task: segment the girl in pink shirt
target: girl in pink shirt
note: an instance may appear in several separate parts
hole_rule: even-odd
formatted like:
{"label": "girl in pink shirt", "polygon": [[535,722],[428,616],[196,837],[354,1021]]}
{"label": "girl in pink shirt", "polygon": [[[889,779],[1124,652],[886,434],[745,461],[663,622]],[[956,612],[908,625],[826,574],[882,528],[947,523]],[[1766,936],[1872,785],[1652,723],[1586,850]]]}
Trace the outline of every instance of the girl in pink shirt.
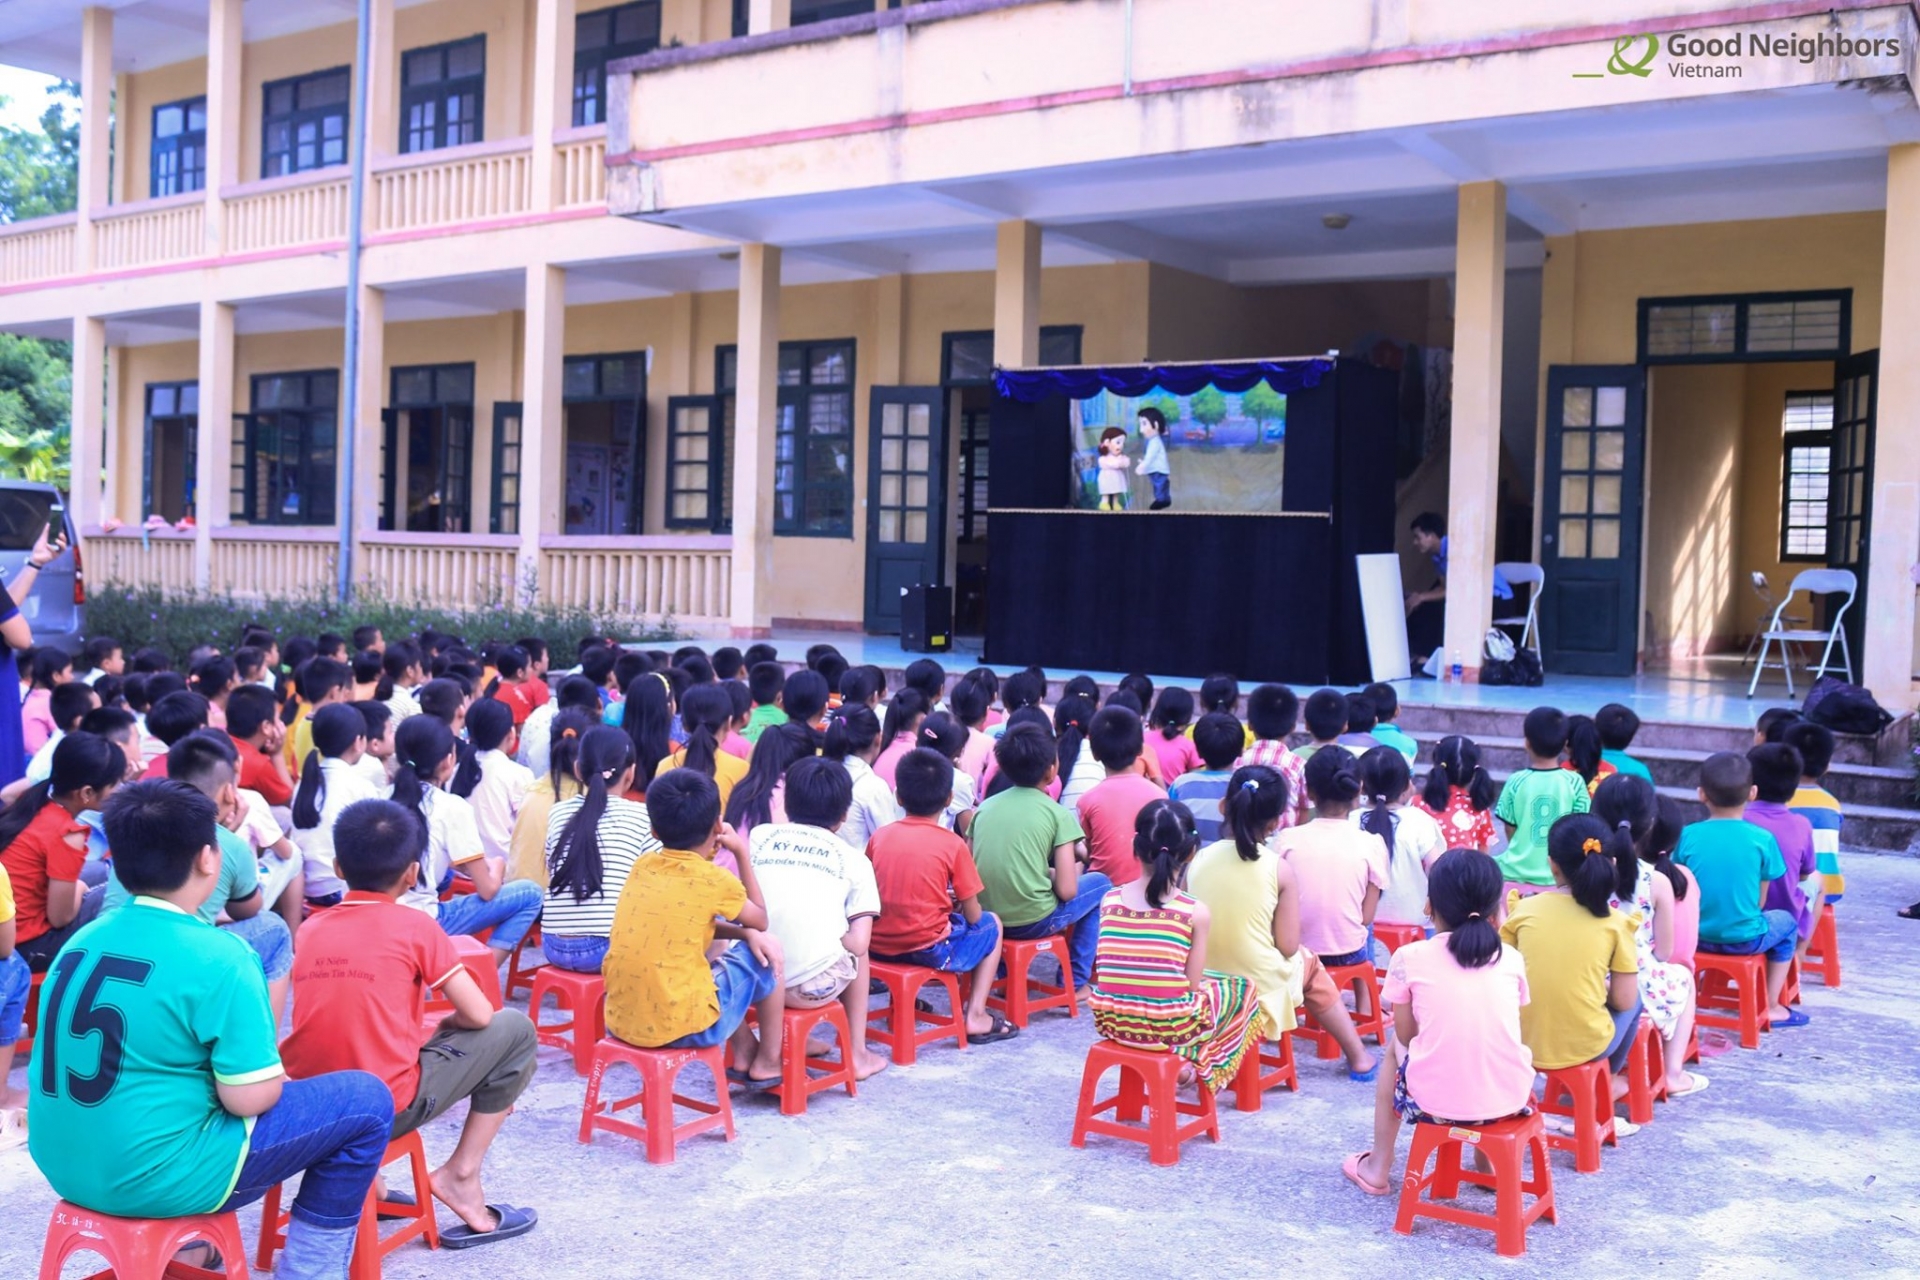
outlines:
{"label": "girl in pink shirt", "polygon": [[1368,1195],[1390,1195],[1397,1137],[1403,1121],[1474,1127],[1518,1114],[1530,1104],[1535,1075],[1531,1054],[1520,1036],[1520,1009],[1529,999],[1524,960],[1516,948],[1504,947],[1497,927],[1503,878],[1495,859],[1475,851],[1455,848],[1436,861],[1428,875],[1429,911],[1439,934],[1398,949],[1390,961],[1382,998],[1392,1007],[1396,1070],[1378,1075],[1373,1149],[1347,1158],[1342,1167],[1347,1178]]}
{"label": "girl in pink shirt", "polygon": [[1343,750],[1317,751],[1306,764],[1306,785],[1317,814],[1312,822],[1282,831],[1277,845],[1279,853],[1293,868],[1300,887],[1301,942],[1329,968],[1370,962],[1369,935],[1380,896],[1389,883],[1389,853],[1381,837],[1352,825],[1347,818],[1364,787],[1353,755]]}
{"label": "girl in pink shirt", "polygon": [[917,745],[918,730],[930,711],[925,695],[908,686],[896,693],[888,703],[883,722],[881,740],[885,745],[873,764],[873,770],[891,789],[895,784],[895,773],[899,760]]}
{"label": "girl in pink shirt", "polygon": [[966,729],[967,737],[955,763],[957,769],[972,779],[976,796],[983,792],[988,766],[992,759],[994,740],[984,730],[991,696],[985,686],[969,674],[958,682],[948,696],[948,704],[952,717]]}
{"label": "girl in pink shirt", "polygon": [[1170,780],[1204,767],[1196,746],[1186,733],[1193,719],[1194,699],[1187,689],[1169,686],[1160,691],[1148,719],[1147,747],[1154,755],[1160,766],[1161,778]]}

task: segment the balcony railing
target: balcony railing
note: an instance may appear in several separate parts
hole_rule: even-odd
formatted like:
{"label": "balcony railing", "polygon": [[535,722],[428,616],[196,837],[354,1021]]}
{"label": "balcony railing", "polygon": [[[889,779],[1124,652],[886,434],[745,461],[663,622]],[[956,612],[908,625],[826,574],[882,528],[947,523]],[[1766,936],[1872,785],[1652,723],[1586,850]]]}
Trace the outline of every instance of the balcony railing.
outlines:
{"label": "balcony railing", "polygon": [[399,157],[382,163],[373,176],[370,231],[383,232],[474,222],[526,213],[531,207],[531,143],[524,138]]}
{"label": "balcony railing", "polygon": [[94,213],[96,265],[102,269],[116,269],[183,260],[205,254],[205,197],[197,192],[100,210]]}
{"label": "balcony railing", "polygon": [[338,534],[333,528],[269,528],[217,529],[212,540],[210,587],[213,592],[251,600],[322,593],[333,589],[336,577]]}
{"label": "balcony railing", "polygon": [[539,579],[542,599],[550,604],[584,609],[597,615],[634,619],[671,617],[678,623],[706,624],[726,622],[730,613],[731,538],[660,536],[641,538],[598,538],[552,537],[542,539]]}
{"label": "balcony railing", "polygon": [[339,167],[223,188],[231,252],[241,253],[344,240],[348,234],[349,186],[347,170]]}
{"label": "balcony railing", "polygon": [[0,286],[24,283],[68,275],[73,271],[77,216],[70,213],[0,226]]}
{"label": "balcony railing", "polygon": [[191,592],[195,587],[193,534],[166,531],[144,536],[137,533],[96,534],[85,537],[84,552],[89,575],[101,583],[130,587],[156,587],[170,594]]}
{"label": "balcony railing", "polygon": [[557,138],[557,162],[560,184],[559,207],[605,206],[606,201],[606,130],[604,124],[568,131]]}
{"label": "balcony railing", "polygon": [[472,609],[510,604],[517,600],[517,538],[506,536],[380,532],[363,534],[356,569],[362,589],[375,589],[386,600],[458,609]]}

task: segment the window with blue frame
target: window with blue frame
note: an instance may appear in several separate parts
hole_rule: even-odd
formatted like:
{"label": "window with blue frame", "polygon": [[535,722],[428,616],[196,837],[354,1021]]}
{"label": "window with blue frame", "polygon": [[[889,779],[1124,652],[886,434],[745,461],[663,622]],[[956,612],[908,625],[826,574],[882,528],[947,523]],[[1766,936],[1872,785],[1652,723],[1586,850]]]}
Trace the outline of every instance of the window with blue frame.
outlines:
{"label": "window with blue frame", "polygon": [[605,123],[607,106],[607,67],[612,62],[654,51],[660,45],[661,15],[659,0],[641,0],[577,15],[575,22],[575,56],[572,121],[576,127]]}
{"label": "window with blue frame", "polygon": [[457,41],[408,51],[402,58],[401,121],[400,149],[407,154],[482,142],[486,50],[484,34]]}
{"label": "window with blue frame", "polygon": [[156,106],[153,112],[150,160],[150,198],[157,198],[204,190],[205,182],[206,98],[202,96]]}
{"label": "window with blue frame", "polygon": [[345,66],[267,83],[263,88],[264,100],[261,177],[269,178],[345,164],[348,158],[348,125],[350,109],[351,69]]}

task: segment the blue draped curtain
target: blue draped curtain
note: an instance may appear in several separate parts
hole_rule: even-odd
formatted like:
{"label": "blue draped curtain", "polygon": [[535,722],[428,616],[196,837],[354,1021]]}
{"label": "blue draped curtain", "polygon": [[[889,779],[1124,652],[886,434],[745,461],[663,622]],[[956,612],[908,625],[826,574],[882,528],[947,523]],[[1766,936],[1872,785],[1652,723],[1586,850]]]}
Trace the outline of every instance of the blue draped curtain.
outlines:
{"label": "blue draped curtain", "polygon": [[1286,394],[1315,386],[1335,367],[1332,358],[1317,357],[1293,361],[1247,361],[1195,364],[1112,366],[1063,369],[995,370],[994,383],[1000,396],[1027,403],[1035,403],[1059,394],[1078,401],[1107,391],[1123,397],[1142,397],[1159,388],[1178,396],[1190,396],[1210,385],[1231,393],[1243,393],[1265,380],[1277,393]]}

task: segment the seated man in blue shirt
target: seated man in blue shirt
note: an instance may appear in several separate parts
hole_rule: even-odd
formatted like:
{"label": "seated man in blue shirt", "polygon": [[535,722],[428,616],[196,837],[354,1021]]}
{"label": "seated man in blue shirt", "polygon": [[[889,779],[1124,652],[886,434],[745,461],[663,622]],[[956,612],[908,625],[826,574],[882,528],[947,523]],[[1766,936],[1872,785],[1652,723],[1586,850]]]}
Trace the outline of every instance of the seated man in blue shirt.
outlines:
{"label": "seated man in blue shirt", "polygon": [[[1432,559],[1438,579],[1436,585],[1426,590],[1408,593],[1405,599],[1408,622],[1409,649],[1414,670],[1418,671],[1442,645],[1444,636],[1444,609],[1447,587],[1449,549],[1445,518],[1437,513],[1423,512],[1411,521],[1412,540],[1416,551]],[[1493,576],[1493,599],[1495,603],[1514,599],[1513,587],[1496,571]]]}

